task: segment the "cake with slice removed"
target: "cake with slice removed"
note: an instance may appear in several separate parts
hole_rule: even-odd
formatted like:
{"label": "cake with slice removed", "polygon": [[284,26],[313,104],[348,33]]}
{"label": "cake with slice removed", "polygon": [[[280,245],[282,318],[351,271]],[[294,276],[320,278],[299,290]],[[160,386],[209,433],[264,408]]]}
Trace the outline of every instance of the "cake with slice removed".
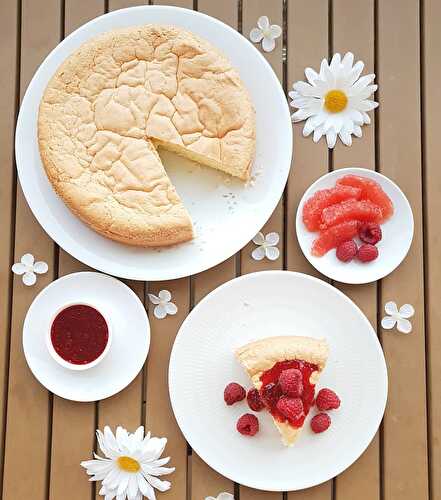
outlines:
{"label": "cake with slice removed", "polygon": [[328,355],[328,344],[324,339],[296,336],[279,336],[265,338],[248,344],[238,349],[235,354],[239,361],[245,369],[259,393],[266,407],[272,415],[274,423],[281,434],[283,443],[288,446],[292,446],[303,428],[305,419],[314,401],[316,383],[325,366]]}

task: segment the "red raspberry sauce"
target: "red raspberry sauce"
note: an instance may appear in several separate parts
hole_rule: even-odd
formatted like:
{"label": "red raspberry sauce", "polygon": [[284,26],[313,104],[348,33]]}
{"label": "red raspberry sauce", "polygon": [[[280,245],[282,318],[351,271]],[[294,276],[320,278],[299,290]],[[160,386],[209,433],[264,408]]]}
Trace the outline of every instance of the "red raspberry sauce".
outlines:
{"label": "red raspberry sauce", "polygon": [[90,363],[99,357],[104,350],[108,342],[108,327],[106,321],[99,311],[87,305],[74,305],[66,308],[57,314],[51,326],[51,340],[54,348],[58,355],[66,361],[70,363],[80,365]]}
{"label": "red raspberry sauce", "polygon": [[303,392],[301,396],[302,402],[303,402],[304,412],[301,416],[295,419],[288,419],[278,411],[276,407],[277,401],[264,401],[267,407],[274,418],[281,422],[284,422],[288,420],[289,424],[294,427],[301,427],[314,401],[315,385],[310,383],[310,376],[314,371],[318,371],[318,366],[301,360],[291,360],[289,361],[277,362],[271,369],[264,372],[260,378],[262,385],[260,392],[262,396],[263,388],[268,384],[273,383],[278,384],[279,377],[282,371],[293,368],[299,369],[302,373],[303,379]]}

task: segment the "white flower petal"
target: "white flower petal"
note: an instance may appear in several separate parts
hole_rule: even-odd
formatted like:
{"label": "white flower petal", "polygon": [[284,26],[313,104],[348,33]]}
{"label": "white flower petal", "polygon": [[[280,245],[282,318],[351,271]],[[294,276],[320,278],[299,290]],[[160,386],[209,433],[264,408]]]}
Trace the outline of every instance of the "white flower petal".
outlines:
{"label": "white flower petal", "polygon": [[367,112],[372,110],[378,107],[378,102],[377,102],[370,100],[365,99],[361,101],[358,107],[359,110]]}
{"label": "white flower petal", "polygon": [[282,33],[282,28],[278,25],[271,25],[269,29],[269,33],[271,38],[275,39],[280,37]]}
{"label": "white flower petal", "polygon": [[308,67],[306,68],[305,69],[305,75],[308,81],[311,85],[314,85],[314,83],[319,77],[318,73],[316,71],[309,67]]}
{"label": "white flower petal", "polygon": [[353,53],[349,52],[347,52],[344,56],[341,62],[344,70],[346,72],[344,73],[349,72],[353,65],[354,60],[354,56]]}
{"label": "white flower petal", "polygon": [[352,140],[351,133],[346,132],[345,130],[341,130],[339,134],[339,137],[344,145],[349,146],[353,145],[352,144]]}
{"label": "white flower petal", "polygon": [[32,267],[34,263],[34,257],[32,254],[26,253],[28,254],[24,254],[21,258],[21,263],[25,265],[25,266]]}
{"label": "white flower petal", "polygon": [[415,312],[414,307],[410,304],[405,304],[400,307],[399,312],[402,318],[409,318],[413,316]]}
{"label": "white flower petal", "polygon": [[274,261],[278,259],[280,254],[279,248],[272,246],[265,248],[265,254],[268,259],[272,261]]}
{"label": "white flower petal", "polygon": [[320,75],[321,80],[325,80],[325,71],[328,67],[329,68],[327,59],[325,58],[323,58],[321,62],[319,75]]}
{"label": "white flower petal", "polygon": [[313,141],[316,143],[318,142],[323,135],[324,134],[323,127],[323,126],[319,125],[321,126],[316,127],[314,131],[313,137]]}
{"label": "white flower petal", "polygon": [[265,248],[261,246],[259,246],[252,251],[251,255],[254,260],[258,261],[262,260],[265,256]]}
{"label": "white flower petal", "polygon": [[303,81],[299,81],[294,83],[293,87],[295,91],[299,92],[302,96],[317,97],[322,97],[322,95],[315,85],[313,86]]}
{"label": "white flower petal", "polygon": [[358,79],[364,68],[364,64],[362,61],[358,61],[353,67],[349,73],[348,75],[348,79],[347,81],[349,85],[353,85],[356,80]]}
{"label": "white flower petal", "polygon": [[251,41],[255,43],[259,43],[264,37],[263,33],[261,32],[263,31],[258,28],[253,28],[250,32],[249,36]]}
{"label": "white flower petal", "polygon": [[370,124],[371,122],[371,120],[369,116],[366,112],[363,111],[361,112],[364,124]]}
{"label": "white flower petal", "polygon": [[46,273],[48,270],[48,264],[45,262],[41,261],[34,263],[33,269],[35,273],[42,274]]}
{"label": "white flower petal", "polygon": [[400,318],[398,319],[397,320],[397,330],[402,333],[407,334],[411,332],[412,331],[412,327],[411,323],[408,319]]}
{"label": "white flower petal", "polygon": [[154,491],[152,487],[145,479],[142,475],[138,475],[137,479],[138,481],[138,486],[142,494],[146,497],[150,499],[150,498],[154,498]]}
{"label": "white flower petal", "polygon": [[364,89],[369,86],[369,84],[373,82],[375,78],[375,74],[368,74],[370,75],[365,75],[357,80],[349,89],[348,91],[349,95],[356,95]]}
{"label": "white flower petal", "polygon": [[176,305],[172,302],[167,302],[169,303],[164,304],[164,306],[166,313],[170,315],[174,315],[177,313],[178,309]]}
{"label": "white flower petal", "polygon": [[160,304],[160,305],[155,306],[154,311],[154,316],[158,319],[164,319],[167,315],[167,313],[164,306]]}
{"label": "white flower petal", "polygon": [[339,72],[341,60],[341,56],[339,53],[335,53],[332,58],[331,61],[329,68],[330,66],[330,71],[333,73],[334,77],[338,75],[336,74]]}
{"label": "white flower petal", "polygon": [[12,269],[11,267],[12,272],[18,275],[21,275],[28,271],[28,267],[20,262],[21,263],[17,263],[13,264]]}
{"label": "white flower petal", "polygon": [[267,234],[265,238],[265,242],[270,245],[277,245],[279,242],[279,238],[280,240],[279,234],[276,232],[271,232]]}
{"label": "white flower petal", "polygon": [[266,52],[270,52],[274,50],[276,43],[274,39],[270,38],[264,37],[262,41],[262,49]]}
{"label": "white flower petal", "polygon": [[335,130],[331,129],[326,133],[327,145],[328,143],[328,148],[332,149],[335,147],[337,136]]}
{"label": "white flower petal", "polygon": [[263,245],[265,242],[265,238],[262,232],[258,232],[254,238],[251,240],[257,245]]}
{"label": "white flower petal", "polygon": [[303,130],[303,136],[306,137],[310,135],[313,132],[314,128],[314,124],[312,119],[311,117],[306,120]]}
{"label": "white flower petal", "polygon": [[389,315],[395,315],[398,313],[398,309],[396,303],[392,301],[388,301],[385,305],[384,308],[385,312]]}
{"label": "white flower petal", "polygon": [[161,290],[158,295],[159,295],[160,300],[164,302],[169,302],[171,299],[171,295],[170,291],[166,290]]}
{"label": "white flower petal", "polygon": [[31,286],[35,284],[36,282],[36,277],[35,273],[31,271],[28,271],[24,273],[22,279],[23,283],[27,286]]}
{"label": "white flower petal", "polygon": [[218,494],[217,500],[234,500],[234,496],[231,493],[225,492]]}
{"label": "white flower petal", "polygon": [[269,20],[267,16],[260,16],[257,22],[257,26],[262,30],[267,30],[265,29],[269,28]]}
{"label": "white flower petal", "polygon": [[353,133],[356,137],[361,138],[362,136],[362,131],[360,126],[359,125],[355,125],[357,126],[354,126],[354,130]]}
{"label": "white flower petal", "polygon": [[151,303],[156,305],[160,303],[160,299],[156,295],[149,293],[148,292],[148,296]]}
{"label": "white flower petal", "polygon": [[382,318],[381,322],[381,326],[385,329],[393,329],[396,323],[396,319],[390,316],[386,316]]}

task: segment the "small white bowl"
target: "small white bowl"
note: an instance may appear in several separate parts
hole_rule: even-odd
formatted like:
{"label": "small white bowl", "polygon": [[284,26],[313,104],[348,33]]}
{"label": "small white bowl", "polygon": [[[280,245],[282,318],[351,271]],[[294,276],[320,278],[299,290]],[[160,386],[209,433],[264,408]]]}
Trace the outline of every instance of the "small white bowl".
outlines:
{"label": "small white bowl", "polygon": [[[60,365],[70,370],[77,371],[82,371],[87,370],[99,364],[105,357],[109,351],[112,340],[112,328],[110,320],[107,314],[104,313],[102,309],[93,304],[83,301],[70,302],[57,309],[52,318],[49,324],[49,327],[46,333],[46,344],[51,357]],[[75,305],[83,305],[91,307],[99,312],[103,317],[107,325],[108,333],[108,338],[106,346],[103,352],[96,359],[89,363],[85,364],[77,364],[71,363],[63,359],[56,351],[53,345],[51,337],[51,332],[53,323],[58,314],[65,309]]]}

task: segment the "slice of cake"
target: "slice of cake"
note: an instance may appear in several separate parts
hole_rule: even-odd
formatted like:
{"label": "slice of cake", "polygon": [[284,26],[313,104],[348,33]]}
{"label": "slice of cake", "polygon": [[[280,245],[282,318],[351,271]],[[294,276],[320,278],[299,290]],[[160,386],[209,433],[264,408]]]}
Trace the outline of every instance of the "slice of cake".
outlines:
{"label": "slice of cake", "polygon": [[307,415],[314,401],[316,383],[325,366],[328,355],[328,343],[324,340],[298,336],[280,336],[266,338],[248,344],[236,350],[236,356],[247,372],[256,388],[259,392],[262,400],[273,418],[274,422],[280,433],[284,444],[290,446],[294,443],[302,429]]}

